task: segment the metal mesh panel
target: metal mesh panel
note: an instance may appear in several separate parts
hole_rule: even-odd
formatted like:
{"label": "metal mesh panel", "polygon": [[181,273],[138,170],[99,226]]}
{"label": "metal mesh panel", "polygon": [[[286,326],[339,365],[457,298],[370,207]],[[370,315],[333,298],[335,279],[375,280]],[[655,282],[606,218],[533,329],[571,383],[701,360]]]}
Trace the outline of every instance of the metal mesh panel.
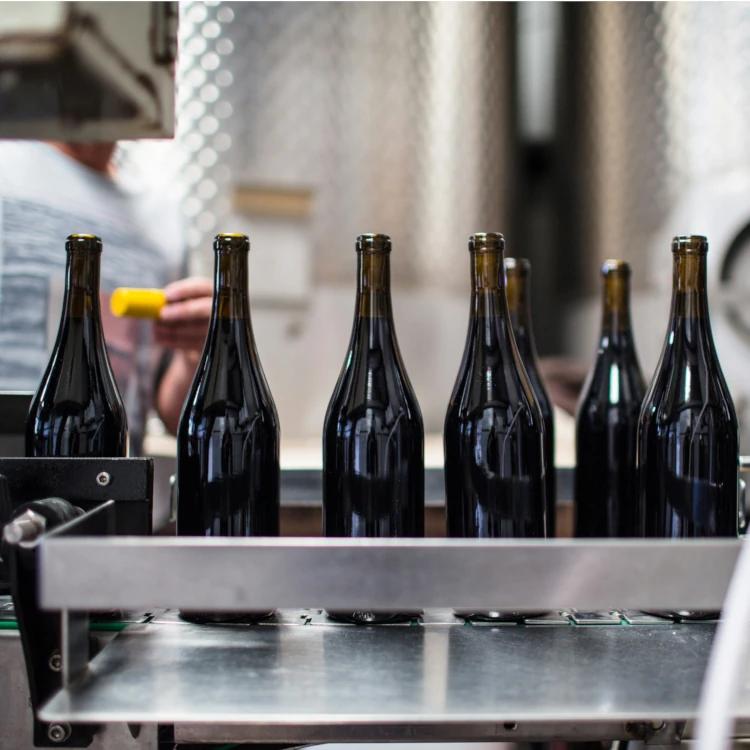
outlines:
{"label": "metal mesh panel", "polygon": [[745,126],[750,113],[750,5],[746,3],[698,3],[580,3],[564,7],[563,75],[559,92],[561,121],[562,191],[569,196],[565,204],[568,242],[582,246],[585,278],[594,286],[599,261],[615,253],[625,255],[646,271],[646,257],[657,248],[667,251],[670,232],[697,231],[697,227],[664,228],[664,222],[687,189],[724,172],[749,168],[750,146]]}
{"label": "metal mesh panel", "polygon": [[182,174],[188,190],[184,203],[190,247],[203,249],[230,213],[233,184],[278,188],[310,188],[313,200],[313,245],[316,278],[326,281],[350,280],[350,256],[355,235],[367,230],[391,233],[398,256],[393,268],[401,281],[425,280],[449,285],[456,280],[455,266],[470,231],[508,229],[511,216],[513,51],[512,9],[502,4],[405,3],[187,3],[181,5],[178,111],[178,136],[184,152]]}

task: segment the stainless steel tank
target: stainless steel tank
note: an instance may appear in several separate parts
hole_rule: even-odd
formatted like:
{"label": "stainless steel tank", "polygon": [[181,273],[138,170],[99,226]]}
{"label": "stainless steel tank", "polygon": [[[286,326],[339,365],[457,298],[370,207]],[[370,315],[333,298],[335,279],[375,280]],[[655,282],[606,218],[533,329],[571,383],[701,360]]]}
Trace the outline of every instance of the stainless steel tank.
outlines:
{"label": "stainless steel tank", "polygon": [[[670,238],[675,234],[698,233],[709,236],[710,299],[719,354],[746,431],[750,428],[749,397],[745,373],[750,355],[748,340],[733,323],[725,286],[732,284],[735,308],[738,297],[750,305],[749,281],[739,293],[737,276],[728,267],[738,255],[738,238],[750,222],[750,138],[746,135],[750,113],[750,3],[696,2],[692,3],[571,3],[563,6],[558,97],[559,201],[565,248],[578,261],[569,267],[566,280],[572,296],[594,292],[600,262],[607,257],[622,257],[633,263],[636,338],[647,377],[651,375],[665,333],[671,280]],[[598,319],[597,298],[585,304],[571,302],[567,346],[581,355],[591,353]]]}
{"label": "stainless steel tank", "polygon": [[486,228],[508,232],[512,220],[514,97],[514,11],[510,5],[486,3],[184,3],[181,21],[179,134],[188,157],[185,176],[194,183],[186,204],[192,247],[203,247],[232,210],[230,193],[238,186],[272,197],[300,195],[309,197],[315,277],[327,281],[350,281],[349,255],[356,235],[366,230],[391,233],[399,258],[394,264],[399,281],[455,285],[455,264],[470,232]]}
{"label": "stainless steel tank", "polygon": [[[515,9],[511,3],[235,3],[181,2],[176,149],[152,162],[159,170],[173,170],[184,193],[183,205],[193,273],[211,273],[210,241],[216,230],[249,232],[252,243],[251,278],[254,331],[284,429],[285,455],[291,455],[293,440],[311,438],[315,446],[350,333],[356,264],[353,239],[362,232],[381,231],[393,236],[392,273],[399,343],[429,431],[439,435],[464,344],[468,306],[469,265],[466,241],[471,231],[500,230],[513,237],[515,187]],[[427,463],[441,463],[439,439],[428,440]]]}

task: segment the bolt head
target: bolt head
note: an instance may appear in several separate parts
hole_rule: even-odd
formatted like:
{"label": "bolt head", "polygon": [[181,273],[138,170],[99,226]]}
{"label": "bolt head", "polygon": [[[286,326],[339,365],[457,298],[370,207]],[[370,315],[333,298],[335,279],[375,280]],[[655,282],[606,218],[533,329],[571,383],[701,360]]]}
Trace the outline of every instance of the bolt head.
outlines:
{"label": "bolt head", "polygon": [[62,669],[62,662],[61,655],[58,651],[54,651],[51,655],[48,663],[51,670],[55,672],[60,672]]}
{"label": "bolt head", "polygon": [[111,475],[107,472],[103,471],[98,473],[96,477],[96,481],[98,485],[103,487],[108,486],[111,480]]}
{"label": "bolt head", "polygon": [[65,741],[70,738],[71,732],[70,724],[51,724],[48,730],[48,738],[53,742],[60,743]]}

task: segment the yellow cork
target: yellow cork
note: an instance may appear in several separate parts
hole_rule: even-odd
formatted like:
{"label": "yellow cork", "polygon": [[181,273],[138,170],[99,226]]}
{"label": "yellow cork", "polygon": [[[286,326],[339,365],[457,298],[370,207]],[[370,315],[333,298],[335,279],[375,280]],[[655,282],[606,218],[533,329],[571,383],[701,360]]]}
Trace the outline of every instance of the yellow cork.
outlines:
{"label": "yellow cork", "polygon": [[164,290],[160,289],[140,288],[118,288],[113,291],[110,300],[110,308],[113,314],[118,317],[150,318],[154,319],[158,318],[161,310],[166,305],[166,296]]}

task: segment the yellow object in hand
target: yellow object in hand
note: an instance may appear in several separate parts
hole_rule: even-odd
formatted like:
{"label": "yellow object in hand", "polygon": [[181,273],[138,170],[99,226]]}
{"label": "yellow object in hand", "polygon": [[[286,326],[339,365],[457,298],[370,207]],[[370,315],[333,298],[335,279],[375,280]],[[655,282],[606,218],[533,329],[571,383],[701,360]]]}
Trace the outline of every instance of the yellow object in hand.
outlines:
{"label": "yellow object in hand", "polygon": [[166,304],[166,296],[163,289],[141,288],[121,288],[114,289],[110,299],[110,308],[113,314],[118,317],[150,318],[154,319],[158,318],[161,310]]}

